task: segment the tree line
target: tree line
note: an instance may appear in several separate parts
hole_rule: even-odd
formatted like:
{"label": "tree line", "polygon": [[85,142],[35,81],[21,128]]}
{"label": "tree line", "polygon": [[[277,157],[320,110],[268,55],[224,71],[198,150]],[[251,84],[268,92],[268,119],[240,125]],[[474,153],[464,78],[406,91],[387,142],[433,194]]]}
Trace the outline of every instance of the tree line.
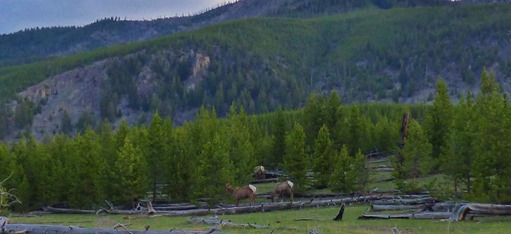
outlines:
{"label": "tree line", "polygon": [[[0,177],[5,178],[14,173],[4,186],[16,189],[16,195],[23,201],[13,209],[24,210],[65,202],[71,207],[96,208],[107,198],[117,204],[127,204],[135,197],[163,198],[170,201],[186,201],[207,198],[212,204],[228,198],[223,186],[227,183],[242,185],[249,183],[255,166],[260,165],[274,169],[281,168],[296,183],[298,192],[319,188],[328,188],[336,192],[366,191],[368,182],[367,159],[364,154],[375,151],[385,155],[401,155],[403,159],[394,161],[396,185],[405,192],[420,189],[418,179],[428,175],[445,174],[454,182],[445,190],[461,198],[481,201],[508,202],[511,166],[506,157],[511,149],[508,145],[510,134],[509,101],[497,83],[493,74],[483,71],[480,90],[477,96],[467,93],[457,105],[451,104],[446,83],[440,78],[436,87],[437,93],[432,105],[366,104],[343,105],[336,91],[328,95],[311,94],[304,108],[296,111],[279,110],[264,115],[248,116],[242,107],[231,106],[226,118],[218,118],[215,109],[202,108],[197,112],[195,120],[178,127],[173,126],[169,117],[162,118],[158,113],[154,114],[149,125],[129,126],[124,122],[114,131],[107,120],[96,129],[89,128],[74,138],[61,135],[38,142],[30,136],[11,145],[0,144]],[[410,113],[411,117],[404,147],[400,150],[396,144],[400,137],[399,130],[403,113]]]}

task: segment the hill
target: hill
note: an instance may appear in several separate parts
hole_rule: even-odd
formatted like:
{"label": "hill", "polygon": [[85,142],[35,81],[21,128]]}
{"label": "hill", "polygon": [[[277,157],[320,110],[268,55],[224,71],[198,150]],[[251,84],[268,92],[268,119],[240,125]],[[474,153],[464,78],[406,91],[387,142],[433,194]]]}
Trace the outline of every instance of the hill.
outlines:
{"label": "hill", "polygon": [[454,98],[463,91],[473,91],[479,82],[477,78],[485,67],[495,72],[504,89],[510,91],[509,77],[511,73],[511,48],[508,43],[511,38],[511,5],[460,5],[437,7],[394,8],[386,10],[366,9],[344,14],[311,18],[253,18],[221,23],[196,30],[146,41],[107,48],[27,65],[0,68],[0,92],[4,98],[12,98],[15,92],[22,96],[9,104],[0,119],[0,133],[14,137],[19,129],[27,129],[38,138],[58,132],[74,132],[83,130],[84,126],[105,119],[118,123],[120,118],[126,118],[130,124],[143,123],[150,114],[157,111],[162,115],[169,115],[178,123],[189,120],[201,105],[214,106],[219,114],[226,113],[230,104],[234,102],[244,106],[248,113],[262,113],[274,110],[278,107],[295,108],[302,106],[310,92],[339,91],[344,102],[390,101],[411,103],[428,102],[433,97],[434,83],[439,75],[446,80]]}
{"label": "hill", "polygon": [[194,15],[164,18],[152,20],[125,20],[114,16],[100,20],[82,27],[50,27],[26,29],[15,33],[0,35],[0,65],[10,65],[33,62],[50,57],[60,56],[130,42],[140,41],[181,32],[193,30],[205,26],[237,19],[266,16],[279,17],[296,17],[301,18],[337,14],[363,8],[388,8],[396,6],[409,6],[445,4],[448,0],[326,0],[242,0],[233,3],[229,3]]}

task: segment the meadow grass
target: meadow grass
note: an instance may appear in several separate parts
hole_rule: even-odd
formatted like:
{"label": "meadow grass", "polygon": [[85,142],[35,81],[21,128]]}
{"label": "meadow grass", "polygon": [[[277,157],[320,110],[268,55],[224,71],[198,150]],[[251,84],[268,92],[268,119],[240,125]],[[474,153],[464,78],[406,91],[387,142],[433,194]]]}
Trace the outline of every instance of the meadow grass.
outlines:
{"label": "meadow grass", "polygon": [[[230,220],[234,223],[241,224],[249,223],[269,226],[269,229],[251,229],[223,228],[222,231],[229,233],[270,233],[273,229],[275,233],[306,233],[311,230],[316,230],[322,233],[392,233],[392,227],[396,227],[402,234],[407,233],[509,233],[511,229],[511,217],[480,218],[474,221],[453,222],[436,220],[363,220],[356,219],[361,215],[367,213],[368,205],[355,205],[346,207],[342,221],[332,221],[339,209],[338,207],[318,208],[246,214],[230,215],[220,215],[218,219]],[[211,225],[201,224],[192,224],[187,221],[190,217],[158,217],[148,218],[144,216],[131,216],[115,215],[44,215],[35,217],[10,217],[11,221],[15,223],[29,223],[46,224],[69,225],[89,227],[101,227],[106,228],[113,227],[116,223],[130,224],[129,228],[141,230],[148,224],[151,230],[168,230],[173,228],[183,230],[208,230]]]}

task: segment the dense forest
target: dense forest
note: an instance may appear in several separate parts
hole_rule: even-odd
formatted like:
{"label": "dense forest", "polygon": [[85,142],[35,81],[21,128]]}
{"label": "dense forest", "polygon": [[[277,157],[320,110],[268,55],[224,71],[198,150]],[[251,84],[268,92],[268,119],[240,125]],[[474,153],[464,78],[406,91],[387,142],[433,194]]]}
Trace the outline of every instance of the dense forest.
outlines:
{"label": "dense forest", "polygon": [[276,1],[256,0],[247,0],[243,1],[227,1],[224,5],[194,13],[178,16],[169,16],[164,18],[148,20],[128,20],[114,16],[102,19],[82,27],[70,26],[63,26],[27,28],[15,33],[0,35],[0,66],[28,63],[48,58],[101,48],[123,43],[140,41],[180,32],[193,30],[203,26],[210,25],[215,23],[244,18],[264,16],[281,17],[292,17],[301,18],[348,12],[359,9],[374,7],[385,9],[396,7],[406,7],[444,5],[452,2],[445,0],[318,0],[280,0]]}
{"label": "dense forest", "polygon": [[[507,158],[511,150],[508,143],[511,129],[509,115],[511,110],[509,100],[495,80],[494,74],[483,71],[479,95],[475,96],[469,93],[460,98],[460,104],[452,104],[445,81],[441,79],[436,83],[436,94],[432,105],[372,104],[343,104],[337,93],[310,95],[304,108],[296,111],[279,110],[265,115],[247,115],[244,109],[231,105],[227,118],[218,118],[215,109],[201,108],[194,120],[178,127],[172,125],[170,118],[154,114],[149,125],[129,126],[124,121],[115,132],[107,121],[95,129],[89,128],[72,139],[62,134],[39,142],[30,136],[13,144],[0,146],[1,178],[10,177],[3,186],[16,189],[16,194],[23,203],[15,205],[14,210],[26,210],[63,202],[72,207],[97,208],[105,198],[117,204],[127,204],[135,197],[145,197],[147,191],[152,191],[150,197],[164,196],[171,201],[193,200],[207,197],[212,204],[227,199],[223,186],[226,182],[241,185],[250,182],[253,169],[256,165],[283,169],[295,183],[298,191],[327,187],[336,192],[367,191],[366,153],[375,151],[394,156],[396,186],[404,192],[421,190],[415,179],[432,174],[445,174],[452,182],[441,191],[457,197],[470,200],[503,203],[510,202],[511,164]],[[403,149],[397,147],[403,113],[409,113],[411,118]],[[308,172],[313,172],[313,180],[306,176]]]}
{"label": "dense forest", "polygon": [[[88,122],[95,122],[97,126],[101,120],[106,119],[113,123],[137,111],[171,116],[172,120],[180,124],[191,119],[190,115],[201,107],[214,108],[219,116],[226,116],[231,102],[244,107],[248,114],[273,112],[280,106],[286,109],[303,108],[310,93],[337,90],[344,103],[378,101],[416,103],[433,101],[434,82],[439,75],[444,78],[450,90],[449,96],[457,101],[459,94],[469,90],[477,92],[478,76],[486,66],[496,73],[505,90],[509,92],[507,81],[511,73],[511,64],[507,58],[511,53],[507,46],[510,36],[511,6],[496,4],[492,5],[458,5],[439,7],[393,8],[388,10],[372,9],[331,16],[304,19],[298,18],[255,18],[221,23],[190,32],[177,34],[148,41],[107,48],[27,65],[0,68],[0,99],[17,101],[0,114],[0,138],[10,134],[21,138],[20,130],[31,132],[39,138],[61,132],[62,122],[66,122],[66,131],[76,133],[84,129]],[[105,74],[98,85],[101,91],[91,110],[75,108],[69,119],[63,114],[53,116],[50,112],[58,107],[46,105],[56,94],[43,97],[15,97],[26,87],[70,71],[83,71],[84,75],[76,75],[77,79],[88,79],[87,72],[91,67],[101,69]],[[33,116],[43,112],[55,127],[48,129],[32,129]],[[128,100],[127,109],[120,106],[123,100]],[[72,107],[64,102],[57,105]],[[95,65],[97,61],[104,61],[99,65]]]}

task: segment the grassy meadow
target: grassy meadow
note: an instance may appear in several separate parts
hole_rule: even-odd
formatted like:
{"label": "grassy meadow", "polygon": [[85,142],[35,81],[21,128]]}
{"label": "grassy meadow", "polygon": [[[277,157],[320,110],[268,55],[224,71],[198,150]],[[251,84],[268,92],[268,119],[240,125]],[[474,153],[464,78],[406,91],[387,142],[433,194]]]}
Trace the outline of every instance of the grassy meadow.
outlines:
{"label": "grassy meadow", "polygon": [[[511,218],[505,217],[481,218],[474,221],[453,222],[434,220],[358,220],[357,217],[367,212],[369,206],[363,205],[354,205],[346,208],[342,222],[337,222],[332,220],[338,213],[338,207],[320,208],[313,208],[298,210],[258,213],[234,215],[220,215],[220,219],[230,220],[235,223],[240,224],[250,223],[270,226],[272,229],[247,229],[223,228],[222,231],[229,233],[270,233],[275,229],[274,233],[308,233],[311,229],[324,233],[392,233],[392,227],[396,227],[402,234],[407,233],[508,233],[511,229]],[[118,223],[129,224],[129,228],[142,230],[146,225],[150,225],[150,230],[167,230],[172,228],[182,230],[208,230],[210,226],[202,224],[192,224],[187,221],[190,217],[157,217],[149,218],[142,216],[136,216],[108,215],[104,216],[86,215],[45,215],[34,217],[10,217],[11,221],[17,223],[31,223],[110,228]]]}

